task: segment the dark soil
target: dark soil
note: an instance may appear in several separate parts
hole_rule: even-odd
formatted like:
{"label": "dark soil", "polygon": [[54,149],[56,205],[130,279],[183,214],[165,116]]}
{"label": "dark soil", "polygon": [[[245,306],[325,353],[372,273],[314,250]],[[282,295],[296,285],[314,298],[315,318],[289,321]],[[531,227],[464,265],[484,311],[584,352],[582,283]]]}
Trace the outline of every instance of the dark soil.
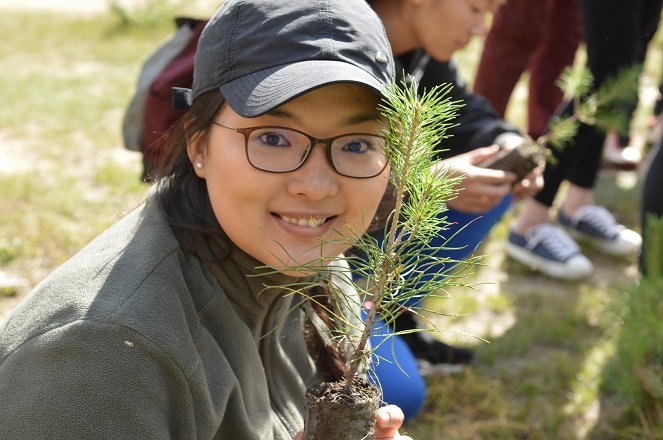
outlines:
{"label": "dark soil", "polygon": [[486,161],[484,161],[481,165],[486,168],[501,170],[513,172],[517,177],[517,181],[521,180],[542,162],[545,156],[542,148],[532,143],[526,142],[511,150],[502,150]]}
{"label": "dark soil", "polygon": [[350,392],[346,390],[344,380],[333,382],[324,382],[309,388],[306,394],[307,403],[304,435],[306,440],[357,440],[373,437],[376,420],[376,413],[381,397],[380,389],[360,378],[354,378]]}

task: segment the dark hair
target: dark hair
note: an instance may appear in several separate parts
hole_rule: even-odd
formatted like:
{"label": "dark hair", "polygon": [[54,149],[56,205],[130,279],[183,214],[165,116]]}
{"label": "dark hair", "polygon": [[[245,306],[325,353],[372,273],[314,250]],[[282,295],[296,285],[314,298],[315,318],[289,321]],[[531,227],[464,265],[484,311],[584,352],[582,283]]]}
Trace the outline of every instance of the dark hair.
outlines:
{"label": "dark hair", "polygon": [[201,244],[216,241],[223,236],[221,229],[212,209],[205,181],[196,175],[188,155],[187,147],[189,143],[202,140],[225,101],[219,92],[217,90],[208,92],[194,100],[191,106],[178,122],[164,137],[162,147],[163,154],[154,170],[157,201],[178,240],[193,254],[204,260],[208,260],[211,255],[200,248]]}

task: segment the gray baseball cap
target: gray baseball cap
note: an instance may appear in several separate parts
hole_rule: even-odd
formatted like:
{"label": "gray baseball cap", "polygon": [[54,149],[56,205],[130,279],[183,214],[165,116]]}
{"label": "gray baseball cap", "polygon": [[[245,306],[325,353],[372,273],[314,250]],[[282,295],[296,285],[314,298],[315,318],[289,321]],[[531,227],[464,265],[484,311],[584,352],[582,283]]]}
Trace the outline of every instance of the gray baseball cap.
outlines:
{"label": "gray baseball cap", "polygon": [[364,0],[225,0],[202,32],[196,51],[192,92],[193,99],[210,90],[218,89],[234,111],[245,118],[259,116],[307,92],[322,86],[335,83],[348,83],[364,85],[379,93],[384,87],[394,81],[394,62],[389,43],[381,20]]}

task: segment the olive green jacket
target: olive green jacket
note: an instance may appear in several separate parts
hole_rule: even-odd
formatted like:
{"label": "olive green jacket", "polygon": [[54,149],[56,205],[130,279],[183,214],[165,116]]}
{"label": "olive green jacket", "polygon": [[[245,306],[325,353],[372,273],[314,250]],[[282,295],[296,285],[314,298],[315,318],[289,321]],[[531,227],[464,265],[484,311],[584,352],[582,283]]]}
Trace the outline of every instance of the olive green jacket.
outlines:
{"label": "olive green jacket", "polygon": [[27,440],[54,439],[225,439],[240,440],[291,439],[303,426],[304,390],[317,380],[315,367],[308,355],[302,331],[303,317],[300,309],[292,306],[297,296],[284,297],[282,289],[264,289],[264,285],[282,285],[294,281],[282,275],[250,277],[261,264],[233,246],[213,275],[201,261],[183,250],[154,201],[132,213],[101,235],[47,278],[22,302],[0,331],[0,439]]}

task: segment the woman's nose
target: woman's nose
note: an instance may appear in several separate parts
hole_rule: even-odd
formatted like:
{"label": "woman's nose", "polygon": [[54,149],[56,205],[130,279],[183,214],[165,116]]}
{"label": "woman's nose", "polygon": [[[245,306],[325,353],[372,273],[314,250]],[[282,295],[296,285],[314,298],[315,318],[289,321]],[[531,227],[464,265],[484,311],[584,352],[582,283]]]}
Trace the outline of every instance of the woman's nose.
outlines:
{"label": "woman's nose", "polygon": [[335,195],[338,191],[338,180],[341,176],[336,173],[328,159],[324,144],[313,145],[308,158],[301,168],[293,172],[288,187],[289,192],[294,195],[304,195],[314,200],[318,200]]}

